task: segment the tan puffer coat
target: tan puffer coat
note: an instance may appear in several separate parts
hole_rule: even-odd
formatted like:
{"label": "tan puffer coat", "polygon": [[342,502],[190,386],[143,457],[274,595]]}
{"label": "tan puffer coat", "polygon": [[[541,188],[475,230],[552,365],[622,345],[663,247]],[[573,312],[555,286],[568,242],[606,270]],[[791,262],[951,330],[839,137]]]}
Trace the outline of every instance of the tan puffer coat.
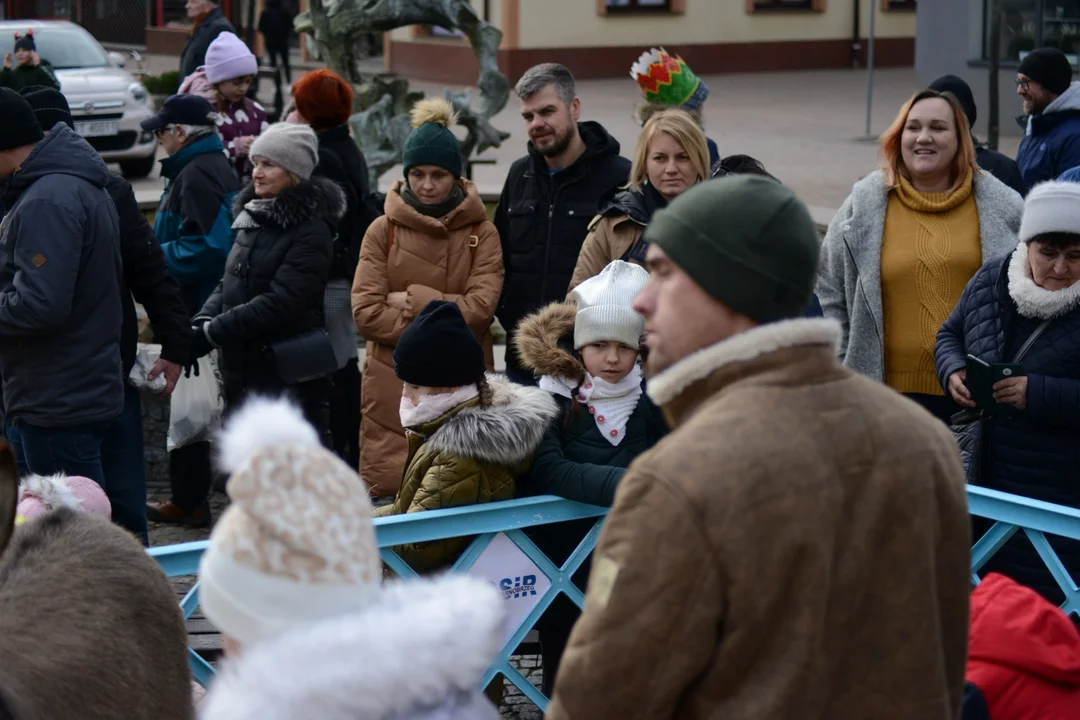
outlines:
{"label": "tan puffer coat", "polygon": [[[463,403],[437,419],[408,431],[408,462],[401,490],[392,505],[379,508],[376,514],[380,516],[450,508],[507,500],[515,495],[515,477],[527,472],[533,455],[560,409],[549,393],[541,389],[513,384],[502,375],[488,375],[488,382],[492,392],[490,405],[482,407],[478,398]],[[394,547],[395,551],[416,571],[431,571],[453,563],[471,541],[470,536]]]}
{"label": "tan puffer coat", "polygon": [[[352,291],[353,312],[359,332],[367,341],[367,352],[363,370],[359,469],[377,497],[395,496],[401,483],[408,446],[398,417],[402,384],[394,374],[393,351],[404,329],[431,300],[439,299],[457,302],[466,320],[485,347],[488,369],[493,369],[491,323],[502,288],[504,271],[500,241],[494,225],[488,221],[485,208],[474,183],[461,179],[467,198],[444,218],[426,217],[405,202],[400,194],[404,181],[396,183],[386,197],[385,215],[372,223],[364,238]],[[395,291],[409,294],[404,311],[388,304],[387,296]],[[433,352],[446,352],[445,348],[432,348]],[[393,242],[389,241],[391,223]]]}

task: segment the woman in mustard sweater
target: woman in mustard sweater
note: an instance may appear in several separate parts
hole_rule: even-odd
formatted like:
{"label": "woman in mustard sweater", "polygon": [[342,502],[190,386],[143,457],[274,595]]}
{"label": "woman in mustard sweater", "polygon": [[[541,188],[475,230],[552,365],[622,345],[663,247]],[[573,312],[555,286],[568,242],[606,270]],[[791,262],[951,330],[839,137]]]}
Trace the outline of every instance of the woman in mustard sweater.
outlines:
{"label": "woman in mustard sweater", "polygon": [[946,423],[956,408],[937,382],[933,353],[937,332],[956,304],[968,281],[984,263],[1014,249],[1024,202],[1017,193],[978,167],[967,121],[954,95],[923,89],[908,101],[882,139],[882,168],[859,181],[831,223],[823,243],[816,291],[826,317],[836,318],[844,328],[839,357],[850,368],[886,384],[923,405]]}

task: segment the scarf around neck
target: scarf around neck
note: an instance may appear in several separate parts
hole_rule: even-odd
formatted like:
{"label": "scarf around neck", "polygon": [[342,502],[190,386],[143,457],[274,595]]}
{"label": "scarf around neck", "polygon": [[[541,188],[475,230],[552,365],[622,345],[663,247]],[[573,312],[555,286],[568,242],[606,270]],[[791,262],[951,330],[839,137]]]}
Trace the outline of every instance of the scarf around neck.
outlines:
{"label": "scarf around neck", "polygon": [[626,426],[642,395],[642,372],[639,364],[635,364],[633,368],[627,376],[617,383],[612,384],[600,378],[595,378],[586,371],[585,378],[580,387],[562,378],[547,376],[541,378],[539,384],[540,388],[571,399],[583,405],[593,417],[596,426],[601,435],[613,446],[619,446],[625,436]]}
{"label": "scarf around neck", "polygon": [[399,407],[399,417],[402,427],[410,430],[438,419],[451,410],[479,396],[478,387],[474,384],[457,388],[449,393],[422,396],[417,404],[413,405],[408,399],[402,396]]}
{"label": "scarf around neck", "polygon": [[232,229],[240,230],[245,229],[252,229],[261,227],[258,217],[261,216],[265,217],[274,203],[274,198],[254,198],[244,205],[244,208],[234,221],[232,225]]}
{"label": "scarf around neck", "polygon": [[441,203],[433,205],[424,204],[406,183],[401,189],[400,194],[407,204],[423,215],[436,218],[440,218],[445,216],[460,205],[465,199],[465,193],[460,184],[456,183],[447,199]]}

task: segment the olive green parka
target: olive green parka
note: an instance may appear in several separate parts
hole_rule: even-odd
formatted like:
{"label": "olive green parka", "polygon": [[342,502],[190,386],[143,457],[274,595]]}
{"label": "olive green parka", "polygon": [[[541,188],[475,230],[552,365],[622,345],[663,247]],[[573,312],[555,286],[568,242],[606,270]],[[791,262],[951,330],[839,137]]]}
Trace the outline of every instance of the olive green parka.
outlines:
{"label": "olive green parka", "polygon": [[[486,377],[492,392],[490,406],[482,406],[478,397],[459,405],[432,422],[407,429],[408,455],[401,487],[393,503],[376,511],[376,516],[382,516],[450,508],[512,499],[515,493],[516,477],[528,471],[533,456],[547,429],[559,412],[557,404],[545,390],[514,384],[501,375],[490,374]],[[394,547],[399,556],[418,572],[431,571],[452,564],[473,538],[462,537]]]}

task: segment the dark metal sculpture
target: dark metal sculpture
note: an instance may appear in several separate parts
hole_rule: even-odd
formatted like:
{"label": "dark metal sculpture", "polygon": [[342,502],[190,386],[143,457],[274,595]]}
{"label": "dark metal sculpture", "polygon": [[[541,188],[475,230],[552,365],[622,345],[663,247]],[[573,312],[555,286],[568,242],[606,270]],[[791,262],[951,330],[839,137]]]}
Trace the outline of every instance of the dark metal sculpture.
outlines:
{"label": "dark metal sculpture", "polygon": [[477,84],[479,94],[476,111],[471,108],[471,91],[445,93],[459,112],[459,122],[468,132],[462,143],[462,154],[467,159],[475,152],[498,146],[510,135],[491,126],[490,119],[505,107],[510,91],[508,79],[498,70],[498,48],[502,38],[500,30],[480,19],[467,0],[311,0],[310,9],[296,18],[295,29],[309,35],[311,53],[348,81],[358,86],[354,108],[357,112],[351,120],[354,132],[364,152],[374,179],[400,161],[401,148],[409,129],[407,113],[420,94],[408,92],[408,82],[385,73],[364,79],[354,60],[363,55],[364,37],[368,33],[389,31],[403,26],[424,25],[461,31],[468,40],[479,62],[480,72]]}

